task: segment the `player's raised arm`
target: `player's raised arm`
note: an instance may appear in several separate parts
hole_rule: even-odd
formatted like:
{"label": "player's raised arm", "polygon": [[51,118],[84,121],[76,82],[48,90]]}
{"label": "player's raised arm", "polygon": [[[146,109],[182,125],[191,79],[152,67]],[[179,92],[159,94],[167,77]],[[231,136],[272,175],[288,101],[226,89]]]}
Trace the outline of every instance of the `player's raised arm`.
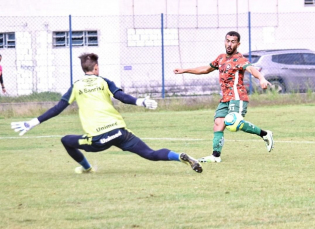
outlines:
{"label": "player's raised arm", "polygon": [[207,66],[202,66],[194,68],[183,69],[177,68],[172,71],[176,74],[190,73],[191,74],[207,74],[215,70],[217,70],[209,65]]}
{"label": "player's raised arm", "polygon": [[260,84],[261,88],[266,89],[269,84],[269,86],[273,85],[268,81],[265,78],[256,68],[250,65],[246,67],[246,71],[247,71],[252,74],[255,78],[259,79]]}
{"label": "player's raised arm", "polygon": [[120,101],[126,104],[130,104],[144,107],[148,109],[156,109],[158,105],[156,101],[149,98],[151,97],[148,96],[144,98],[136,98],[130,95],[123,92],[124,91],[118,90],[120,91],[115,92],[114,97],[115,98]]}
{"label": "player's raised arm", "polygon": [[40,116],[29,121],[13,122],[11,124],[11,128],[14,129],[15,132],[20,132],[20,136],[24,135],[27,132],[36,126],[45,121],[51,118],[56,116],[62,112],[69,104],[64,100],[60,100],[56,105],[48,110],[43,114]]}
{"label": "player's raised arm", "polygon": [[126,104],[128,104],[140,106],[144,107],[148,109],[156,109],[157,107],[157,102],[154,100],[150,99],[150,97],[148,96],[144,98],[136,98],[122,91],[122,89],[116,86],[116,84],[112,81],[106,78],[101,77],[106,81],[106,82],[111,93],[113,94],[114,98]]}

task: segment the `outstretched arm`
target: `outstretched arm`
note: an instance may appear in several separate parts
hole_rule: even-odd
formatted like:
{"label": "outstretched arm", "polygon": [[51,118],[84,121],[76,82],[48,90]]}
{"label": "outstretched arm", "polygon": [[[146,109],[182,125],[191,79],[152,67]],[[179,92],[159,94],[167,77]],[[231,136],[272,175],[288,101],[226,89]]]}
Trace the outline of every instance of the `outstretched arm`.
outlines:
{"label": "outstretched arm", "polygon": [[174,72],[176,74],[188,73],[193,74],[207,74],[215,70],[217,70],[209,65],[207,66],[203,66],[194,68],[184,69],[178,69],[180,68],[174,69],[173,73]]}
{"label": "outstretched arm", "polygon": [[58,115],[65,109],[69,106],[69,103],[66,101],[62,99],[56,105],[48,110],[43,114],[37,118],[39,121],[41,123]]}
{"label": "outstretched arm", "polygon": [[130,104],[140,106],[146,107],[148,109],[156,109],[157,107],[157,103],[155,100],[151,100],[149,97],[143,98],[136,98],[128,94],[127,94],[120,90],[119,90],[114,93],[114,98],[115,98],[120,101],[126,104]]}
{"label": "outstretched arm", "polygon": [[25,133],[41,123],[45,121],[58,115],[59,114],[69,105],[67,101],[63,100],[60,100],[56,105],[48,110],[43,114],[40,116],[29,121],[19,122],[12,122],[11,124],[11,128],[15,130],[15,132],[20,132],[20,136],[24,135]]}
{"label": "outstretched arm", "polygon": [[256,68],[250,65],[246,67],[246,71],[247,71],[251,74],[256,78],[259,80],[261,88],[266,89],[269,84],[269,86],[273,85],[268,81],[265,78]]}
{"label": "outstretched arm", "polygon": [[130,95],[123,92],[124,91],[118,90],[120,91],[116,91],[114,95],[114,98],[126,104],[129,104],[136,105],[136,100],[138,99]]}

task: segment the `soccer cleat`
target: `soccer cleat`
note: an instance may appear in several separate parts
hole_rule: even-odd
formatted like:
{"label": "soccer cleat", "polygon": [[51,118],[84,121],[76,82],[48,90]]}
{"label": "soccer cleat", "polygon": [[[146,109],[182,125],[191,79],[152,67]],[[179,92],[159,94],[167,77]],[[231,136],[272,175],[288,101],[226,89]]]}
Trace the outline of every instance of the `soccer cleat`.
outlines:
{"label": "soccer cleat", "polygon": [[274,148],[273,144],[274,146],[273,136],[271,135],[273,135],[271,131],[267,130],[266,133],[267,131],[267,135],[263,136],[263,140],[265,141],[268,152],[269,152]]}
{"label": "soccer cleat", "polygon": [[191,157],[184,153],[181,153],[180,156],[180,161],[186,164],[190,165],[193,170],[199,173],[202,173],[203,170],[202,167],[199,162],[195,159]]}
{"label": "soccer cleat", "polygon": [[86,173],[94,173],[95,171],[93,167],[88,168],[90,169],[84,169],[81,165],[80,167],[76,167],[75,169],[75,173],[79,174]]}
{"label": "soccer cleat", "polygon": [[215,162],[220,163],[221,161],[221,157],[216,157],[212,155],[210,156],[203,157],[197,160],[202,163],[213,162],[213,163]]}

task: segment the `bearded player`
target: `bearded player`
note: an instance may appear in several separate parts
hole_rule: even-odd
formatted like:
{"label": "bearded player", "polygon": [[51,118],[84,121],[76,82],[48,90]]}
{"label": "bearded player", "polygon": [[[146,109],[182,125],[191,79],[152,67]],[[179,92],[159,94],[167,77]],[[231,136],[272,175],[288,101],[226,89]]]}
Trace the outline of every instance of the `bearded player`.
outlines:
{"label": "bearded player", "polygon": [[[178,74],[186,73],[195,74],[207,74],[215,70],[219,70],[219,80],[222,93],[222,97],[214,115],[214,124],[213,151],[212,155],[203,157],[198,160],[201,162],[221,162],[221,154],[224,143],[224,131],[225,127],[224,119],[227,114],[231,112],[238,112],[244,117],[247,112],[247,108],[249,100],[248,94],[243,82],[244,76],[244,72],[247,71],[260,81],[260,86],[264,89],[271,85],[257,69],[251,65],[249,61],[240,53],[237,50],[240,45],[240,33],[233,31],[229,31],[225,37],[225,44],[226,54],[220,54],[210,65],[193,68],[183,69],[175,69],[173,73]],[[242,132],[258,135],[264,140],[269,153],[273,148],[273,140],[272,131],[264,130],[253,124],[244,120],[244,123],[241,128]]]}

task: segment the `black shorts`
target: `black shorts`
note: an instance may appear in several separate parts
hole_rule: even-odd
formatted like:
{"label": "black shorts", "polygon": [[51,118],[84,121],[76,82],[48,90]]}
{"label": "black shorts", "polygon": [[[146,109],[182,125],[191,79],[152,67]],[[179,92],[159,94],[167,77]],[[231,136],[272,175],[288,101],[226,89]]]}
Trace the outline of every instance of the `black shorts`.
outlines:
{"label": "black shorts", "polygon": [[97,136],[91,137],[82,136],[78,140],[79,146],[80,149],[84,149],[87,152],[97,152],[105,150],[111,147],[111,146],[115,146],[125,151],[129,150],[131,148],[135,145],[141,140],[133,134],[127,130],[123,128],[119,128],[121,129],[116,129],[106,133]]}

